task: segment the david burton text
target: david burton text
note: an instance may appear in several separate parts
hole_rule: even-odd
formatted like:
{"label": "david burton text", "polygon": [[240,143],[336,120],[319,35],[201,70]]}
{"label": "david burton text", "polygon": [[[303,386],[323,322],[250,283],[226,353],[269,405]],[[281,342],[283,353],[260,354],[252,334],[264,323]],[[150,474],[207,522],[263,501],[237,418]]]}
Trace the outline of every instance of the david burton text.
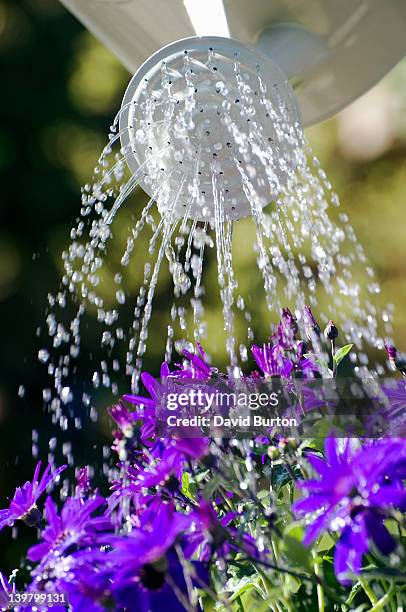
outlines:
{"label": "david burton text", "polygon": [[198,415],[190,417],[180,417],[173,414],[167,417],[166,421],[167,427],[208,427],[212,428],[225,427],[239,427],[243,428],[250,427],[298,427],[298,422],[296,418],[272,417],[273,418],[255,414],[250,414],[242,416],[238,416],[234,417],[218,415]]}

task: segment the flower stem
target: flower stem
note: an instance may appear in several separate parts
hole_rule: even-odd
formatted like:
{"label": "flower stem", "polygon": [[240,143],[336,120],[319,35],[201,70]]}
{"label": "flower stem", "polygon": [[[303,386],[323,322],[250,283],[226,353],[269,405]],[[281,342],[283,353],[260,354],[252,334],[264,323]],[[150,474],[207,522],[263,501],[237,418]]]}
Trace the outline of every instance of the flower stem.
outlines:
{"label": "flower stem", "polygon": [[333,378],[336,378],[337,376],[337,364],[334,358],[336,352],[335,341],[333,338],[331,341],[331,352],[333,363]]}
{"label": "flower stem", "polygon": [[378,599],[367,581],[361,576],[359,578],[359,582],[370,601],[374,606],[378,603]]}
{"label": "flower stem", "polygon": [[392,582],[391,586],[386,594],[378,601],[375,604],[370,610],[370,612],[378,612],[384,609],[386,605],[391,599],[392,594],[394,589],[394,585]]}
{"label": "flower stem", "polygon": [[320,580],[317,584],[316,591],[317,589],[318,611],[321,612],[325,612],[325,597],[322,583],[323,575],[321,564],[321,560],[320,559],[315,551],[312,552],[314,559],[313,565],[315,574]]}

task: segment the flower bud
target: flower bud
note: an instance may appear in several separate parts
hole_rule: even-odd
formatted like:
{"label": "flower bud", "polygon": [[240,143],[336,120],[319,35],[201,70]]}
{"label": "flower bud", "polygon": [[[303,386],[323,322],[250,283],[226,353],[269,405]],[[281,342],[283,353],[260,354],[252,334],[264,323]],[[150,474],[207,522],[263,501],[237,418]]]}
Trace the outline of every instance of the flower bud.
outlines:
{"label": "flower bud", "polygon": [[331,340],[331,341],[336,339],[338,335],[338,330],[333,321],[331,320],[330,320],[327,325],[324,331],[324,335],[326,339]]}
{"label": "flower bud", "polygon": [[43,518],[41,513],[38,509],[36,505],[34,505],[28,512],[21,517],[21,518],[25,523],[27,525],[30,527],[37,526],[40,522],[41,524],[42,518]]}
{"label": "flower bud", "polygon": [[396,347],[394,345],[388,344],[385,343],[385,347],[389,360],[394,361],[398,360],[397,359],[398,352]]}
{"label": "flower bud", "polygon": [[393,345],[385,343],[385,348],[389,359],[393,367],[397,370],[404,376],[406,376],[406,362],[404,359],[400,358],[398,352],[397,348]]}
{"label": "flower bud", "polygon": [[278,442],[278,449],[282,452],[284,452],[286,448],[288,443],[286,438],[281,438]]}
{"label": "flower bud", "polygon": [[294,438],[290,437],[292,438],[287,438],[287,443],[288,447],[294,450],[295,450],[299,447],[299,443],[298,439]]}
{"label": "flower bud", "polygon": [[279,458],[280,454],[279,450],[277,447],[273,446],[269,446],[267,450],[268,457],[272,460],[275,460]]}
{"label": "flower bud", "polygon": [[294,335],[296,335],[298,331],[298,327],[297,322],[295,317],[292,313],[289,308],[283,308],[282,310],[281,321],[283,325],[283,327],[290,330],[293,334]]}
{"label": "flower bud", "polygon": [[311,341],[313,339],[314,335],[319,336],[320,334],[320,328],[317,322],[314,317],[311,309],[308,305],[304,307],[303,319],[307,338]]}

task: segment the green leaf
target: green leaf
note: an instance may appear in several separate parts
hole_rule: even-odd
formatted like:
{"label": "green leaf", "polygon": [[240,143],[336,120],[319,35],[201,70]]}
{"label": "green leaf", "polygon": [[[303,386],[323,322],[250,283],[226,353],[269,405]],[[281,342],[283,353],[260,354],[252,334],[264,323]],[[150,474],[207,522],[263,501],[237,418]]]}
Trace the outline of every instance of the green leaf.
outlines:
{"label": "green leaf", "polygon": [[329,551],[334,545],[335,543],[334,541],[329,534],[330,533],[324,533],[316,547],[317,552],[325,551]]}
{"label": "green leaf", "polygon": [[182,482],[181,489],[183,494],[190,498],[191,498],[190,492],[189,490],[190,476],[189,472],[184,471],[182,475]]}
{"label": "green leaf", "polygon": [[307,359],[310,359],[315,365],[319,366],[322,370],[328,368],[328,364],[326,360],[321,356],[315,353],[306,353],[302,356]]}
{"label": "green leaf", "polygon": [[303,545],[304,529],[299,523],[292,522],[284,531],[282,546],[283,551],[287,558],[295,565],[307,570],[311,569],[311,561],[310,550]]}
{"label": "green leaf", "polygon": [[[234,586],[232,595],[230,597],[229,601],[232,602],[238,598],[241,597],[248,591],[256,590],[261,595],[261,590],[259,586],[257,578],[244,577]],[[229,587],[229,583],[227,583],[228,589]]]}
{"label": "green leaf", "polygon": [[338,366],[346,355],[350,352],[353,347],[353,344],[348,344],[337,350],[337,351],[333,357],[334,363]]}
{"label": "green leaf", "polygon": [[187,497],[192,500],[195,500],[196,496],[196,485],[191,478],[190,473],[185,471],[182,475],[182,480],[181,489],[183,494]]}
{"label": "green leaf", "polygon": [[373,579],[377,578],[382,579],[394,579],[400,582],[406,582],[406,572],[403,570],[399,570],[392,568],[375,568],[377,569],[364,570],[362,573],[362,577],[366,579]]}
{"label": "green leaf", "polygon": [[[283,464],[273,466],[272,470],[264,470],[264,474],[271,477],[272,486],[275,491],[279,491],[283,486],[292,481],[292,478],[289,472]],[[300,469],[296,466],[292,469],[296,477],[301,477]]]}
{"label": "green leaf", "polygon": [[207,500],[209,499],[214,495],[221,483],[221,479],[220,475],[216,474],[210,480],[204,487],[202,492],[203,498]]}
{"label": "green leaf", "polygon": [[[283,595],[280,587],[273,587],[275,588],[268,589],[267,593],[266,598],[263,602],[255,602],[255,608],[246,608],[247,612],[250,610],[255,609],[255,612],[269,612],[269,610],[276,609],[272,605],[273,603],[282,602]],[[277,609],[281,609],[279,605]]]}
{"label": "green leaf", "polygon": [[260,500],[268,498],[270,495],[269,490],[260,490],[257,494],[257,498]]}

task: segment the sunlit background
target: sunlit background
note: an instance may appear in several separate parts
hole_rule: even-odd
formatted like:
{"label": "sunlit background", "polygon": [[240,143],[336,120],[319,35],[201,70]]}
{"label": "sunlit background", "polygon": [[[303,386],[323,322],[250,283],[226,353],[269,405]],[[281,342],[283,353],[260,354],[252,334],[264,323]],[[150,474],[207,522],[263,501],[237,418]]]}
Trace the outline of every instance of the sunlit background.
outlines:
{"label": "sunlit background", "polygon": [[[41,390],[46,383],[44,368],[37,363],[39,327],[43,327],[47,293],[57,291],[61,269],[61,251],[68,245],[70,228],[79,210],[81,185],[89,180],[113,118],[119,106],[129,75],[113,56],[99,43],[55,0],[0,0],[0,61],[2,81],[0,139],[1,199],[0,244],[0,316],[1,334],[0,403],[1,450],[0,473],[0,507],[18,482],[32,472],[38,432],[39,455],[46,461],[49,437],[61,435],[51,425],[42,405]],[[400,348],[406,348],[406,277],[405,190],[406,186],[406,61],[402,61],[382,82],[335,118],[308,130],[307,135],[329,176],[377,274],[382,289],[381,304],[395,304],[395,337]],[[235,261],[242,290],[249,293],[256,334],[266,339],[270,323],[260,285],[251,279],[255,266],[255,253],[247,248],[247,226],[242,221],[235,229]],[[62,444],[72,442],[75,461],[80,465],[90,462],[102,445],[109,443],[108,425],[103,408],[113,400],[106,390],[96,399],[101,418],[90,428],[64,436],[59,446],[60,456],[68,448]],[[162,357],[172,285],[169,273],[162,271],[154,305],[154,324],[151,329],[147,366],[156,373]],[[218,364],[225,362],[221,307],[217,296],[217,274],[214,256],[206,275],[208,336],[206,346]],[[0,542],[1,568],[8,572],[20,562],[22,537],[18,543],[3,533]],[[127,270],[127,284],[135,295],[142,273],[142,253],[146,246],[140,243],[139,258]],[[146,200],[140,191],[127,204],[128,208],[117,222],[124,225]],[[97,355],[98,345],[90,327],[83,339],[82,352]],[[113,296],[115,289],[112,279],[104,290]],[[22,530],[28,539],[34,536]],[[120,241],[120,227],[115,230]]]}

